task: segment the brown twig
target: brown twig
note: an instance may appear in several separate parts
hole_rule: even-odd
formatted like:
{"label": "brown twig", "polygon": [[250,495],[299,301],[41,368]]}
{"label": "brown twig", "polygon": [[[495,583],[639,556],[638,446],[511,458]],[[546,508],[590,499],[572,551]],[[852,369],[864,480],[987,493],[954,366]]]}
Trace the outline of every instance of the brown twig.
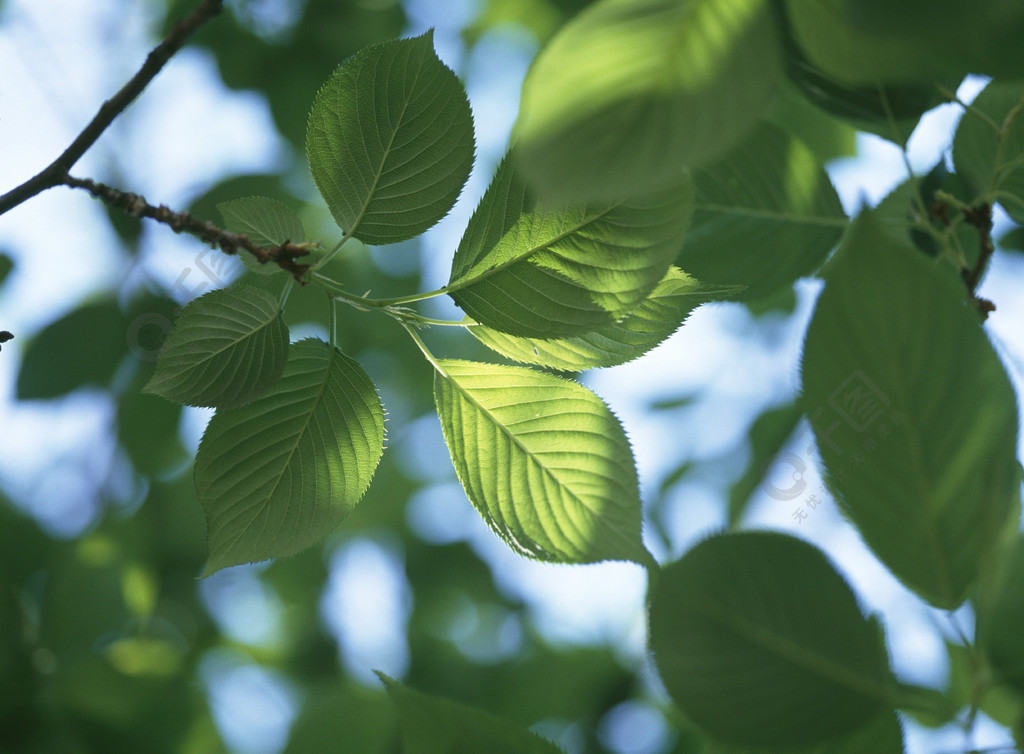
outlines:
{"label": "brown twig", "polygon": [[977,310],[983,319],[987,318],[988,314],[995,310],[995,305],[990,301],[976,295],[976,291],[986,264],[994,251],[994,246],[991,233],[993,225],[991,204],[984,203],[976,207],[969,207],[964,210],[964,219],[967,223],[976,228],[979,239],[979,247],[977,259],[971,268],[962,268],[961,276]]}
{"label": "brown twig", "polygon": [[191,14],[177,23],[158,46],[152,50],[139,70],[124,87],[102,105],[92,120],[57,159],[35,176],[0,197],[0,215],[48,189],[66,183],[68,172],[109,126],[148,85],[168,61],[202,25],[222,10],[224,0],[203,0]]}
{"label": "brown twig", "polygon": [[236,254],[240,248],[252,254],[262,264],[273,263],[290,272],[301,285],[305,283],[304,276],[311,265],[296,262],[295,258],[309,254],[310,244],[293,244],[289,242],[270,247],[259,247],[244,234],[231,233],[209,222],[193,217],[187,213],[174,211],[164,205],[156,206],[150,204],[140,195],[120,191],[104,184],[87,179],[65,176],[62,185],[85,190],[111,207],[136,217],[146,217],[166,225],[177,233],[188,233],[230,254]]}

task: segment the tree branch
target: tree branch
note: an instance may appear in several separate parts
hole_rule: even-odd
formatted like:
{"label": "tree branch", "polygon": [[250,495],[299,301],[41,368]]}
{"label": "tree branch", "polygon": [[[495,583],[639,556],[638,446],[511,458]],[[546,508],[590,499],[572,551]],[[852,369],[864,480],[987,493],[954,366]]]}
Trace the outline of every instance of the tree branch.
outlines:
{"label": "tree branch", "polygon": [[184,212],[176,212],[163,205],[157,206],[151,205],[140,195],[120,191],[104,184],[87,179],[65,176],[59,185],[64,185],[85,190],[111,207],[136,217],[146,217],[166,225],[177,233],[188,233],[230,254],[237,254],[240,248],[250,253],[262,264],[273,263],[286,270],[301,284],[305,284],[304,276],[311,265],[296,262],[294,258],[306,255],[314,244],[309,243],[295,244],[288,242],[272,247],[261,247],[252,242],[247,235],[232,233],[208,222],[194,217]]}
{"label": "tree branch", "polygon": [[201,26],[222,10],[224,0],[202,0],[199,6],[188,16],[177,23],[158,46],[151,51],[140,69],[124,87],[102,105],[92,120],[65,151],[52,163],[35,176],[0,197],[0,215],[48,189],[66,183],[68,172],[109,126],[147,86],[169,60]]}

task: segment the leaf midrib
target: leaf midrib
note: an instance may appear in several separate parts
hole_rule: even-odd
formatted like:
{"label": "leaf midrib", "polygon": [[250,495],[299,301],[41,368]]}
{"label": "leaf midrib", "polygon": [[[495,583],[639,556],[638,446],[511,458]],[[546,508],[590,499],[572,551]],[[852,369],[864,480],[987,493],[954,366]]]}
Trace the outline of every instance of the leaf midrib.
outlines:
{"label": "leaf midrib", "polygon": [[[475,407],[503,431],[528,459],[537,465],[544,473],[558,484],[559,488],[567,490],[571,498],[592,515],[596,521],[603,523],[603,517],[595,511],[580,498],[572,487],[562,482],[560,478],[529,451],[517,437],[484,406],[461,386],[458,381],[443,369],[443,362],[438,362],[435,366],[440,376],[456,388],[460,395]],[[635,548],[627,535],[614,527],[601,527],[606,531],[610,529],[625,546],[625,552],[630,552]],[[586,555],[586,550],[582,550],[573,543],[573,548]]]}

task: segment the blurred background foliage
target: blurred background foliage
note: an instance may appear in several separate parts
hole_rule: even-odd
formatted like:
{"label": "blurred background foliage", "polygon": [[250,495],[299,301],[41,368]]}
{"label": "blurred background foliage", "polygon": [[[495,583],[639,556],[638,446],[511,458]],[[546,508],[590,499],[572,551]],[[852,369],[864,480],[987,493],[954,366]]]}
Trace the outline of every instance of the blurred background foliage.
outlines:
{"label": "blurred background foliage", "polygon": [[[293,558],[227,570],[201,582],[206,525],[192,486],[191,460],[206,413],[141,393],[170,322],[186,300],[239,277],[241,264],[75,195],[68,202],[88,206],[103,222],[98,234],[82,236],[70,216],[60,249],[43,248],[44,228],[6,237],[14,212],[0,222],[0,297],[7,297],[19,275],[77,263],[109,269],[71,296],[38,297],[20,321],[0,321],[17,335],[0,353],[0,377],[31,417],[1,427],[7,446],[47,447],[50,467],[27,477],[10,458],[0,460],[0,752],[150,752],[211,753],[398,752],[400,737],[394,712],[374,667],[415,689],[470,704],[556,740],[568,753],[679,754],[703,751],[704,743],[669,706],[644,653],[643,577],[635,566],[592,566],[619,621],[613,628],[576,634],[515,586],[511,553],[483,526],[456,483],[433,410],[430,368],[400,328],[344,309],[338,326],[341,346],[367,369],[389,412],[388,449],[366,497],[326,543]],[[235,0],[178,55],[207,59],[216,86],[254,96],[269,114],[274,152],[240,167],[228,162],[169,187],[158,170],[177,158],[162,151],[175,126],[169,110],[146,112],[147,97],[165,108],[186,107],[190,92],[158,93],[162,76],[91,152],[81,172],[218,223],[217,203],[253,194],[277,198],[300,212],[309,238],[336,238],[337,230],[316,194],[304,160],[306,118],[313,95],[340,62],[366,46],[423,30],[425,18],[450,22],[436,38],[443,57],[466,79],[477,118],[478,166],[465,193],[482,194],[515,117],[514,60],[493,56],[496,48],[527,60],[585,0],[407,0]],[[660,400],[611,403],[627,421],[643,478],[647,540],[659,559],[670,560],[707,529],[749,523],[752,500],[774,455],[789,442],[799,454],[811,442],[794,399],[798,354],[791,344],[810,306],[801,286],[719,309],[721,339],[695,355],[680,350],[625,375],[660,375]],[[454,236],[432,243],[429,235],[380,252],[351,242],[329,270],[332,278],[388,298],[442,285],[448,260],[431,243],[452,251],[470,210],[456,210]],[[822,74],[794,54],[787,61],[790,80],[770,116],[798,133],[821,162],[851,156],[858,145],[853,128],[822,116],[805,96],[820,89]],[[112,42],[108,59],[81,62],[107,71],[104,93],[118,88],[170,25],[193,8],[196,0],[109,0],[105,24],[145,34],[128,55]],[[327,332],[324,298],[296,291],[284,312],[294,338]],[[440,328],[428,334],[432,350],[447,357],[492,358],[475,339]],[[576,595],[572,566],[543,566],[530,577],[562,586],[563,618],[594,593]],[[877,102],[846,89],[849,122],[869,125]],[[221,151],[266,123],[218,122]],[[27,29],[22,4],[0,1],[0,32]],[[929,104],[911,87],[891,94],[906,107],[909,125]],[[44,47],[29,63],[39,82],[55,74]],[[283,277],[248,275],[245,282],[279,292]],[[822,509],[801,533],[837,522],[836,512]],[[742,360],[724,350],[727,337],[742,344]],[[774,502],[776,519],[789,520],[792,507]],[[1001,245],[1020,250],[1024,241],[1012,232]],[[939,674],[922,671],[917,681],[940,685]],[[87,119],[107,94],[80,107]],[[46,207],[52,191],[28,204]],[[598,374],[598,393],[612,385]],[[0,133],[6,151],[19,146]],[[45,24],[62,25],[56,10]],[[890,601],[908,603],[905,590]]]}
{"label": "blurred background foliage", "polygon": [[[542,721],[540,731],[590,752],[609,751],[609,723],[659,714],[642,676],[643,661],[608,643],[557,642],[541,633],[523,599],[497,582],[491,567],[463,537],[427,537],[410,523],[409,503],[431,486],[435,495],[462,495],[444,461],[439,431],[406,437],[433,408],[430,369],[398,327],[367,328],[357,312],[347,312],[338,327],[345,350],[366,366],[389,408],[390,444],[435,443],[424,461],[408,462],[417,449],[390,449],[366,498],[330,541],[295,558],[231,571],[197,582],[205,557],[203,517],[191,484],[191,454],[181,406],[138,392],[153,371],[153,355],[182,301],[238,274],[225,261],[195,245],[191,276],[170,285],[116,282],[93,292],[34,332],[17,332],[21,358],[14,389],[16,400],[51,404],[55,423],[81,399],[110,407],[86,451],[66,454],[50,472],[54,484],[26,495],[0,496],[0,752],[219,752],[399,751],[399,737],[392,705],[369,665],[355,678],[328,611],[334,562],[345,554],[397,571],[399,604],[353,616],[374,631],[398,630],[407,658],[383,669],[414,688],[467,702],[527,727]],[[208,52],[227,88],[261,93],[285,144],[279,170],[265,174],[228,174],[194,190],[187,211],[218,223],[217,203],[249,194],[275,197],[298,209],[312,195],[303,157],[306,119],[313,93],[341,61],[365,46],[398,37],[409,29],[403,4],[387,0],[237,1],[196,36],[190,47]],[[467,52],[497,28],[512,24],[537,46],[584,3],[579,0],[488,0],[461,33]],[[332,274],[386,295],[424,289],[418,239],[389,254],[406,258],[392,265],[375,260],[365,248],[343,254]],[[107,219],[119,242],[115,262],[127,269],[155,240],[135,219],[110,213]],[[326,321],[327,305],[317,297],[292,296],[286,315],[292,328],[316,332]],[[147,0],[151,44],[196,4],[191,0]],[[39,495],[67,496],[58,508],[85,507],[66,527],[38,512]],[[114,156],[89,167],[97,176],[134,191],[133,175]],[[436,338],[449,355],[481,353],[472,338]],[[329,215],[303,209],[310,237],[329,227]],[[0,286],[18,258],[32,250],[18,247],[0,257]],[[688,750],[663,731],[655,750]],[[281,277],[249,276],[247,282],[279,290]],[[4,370],[13,370],[18,352],[4,351]]]}

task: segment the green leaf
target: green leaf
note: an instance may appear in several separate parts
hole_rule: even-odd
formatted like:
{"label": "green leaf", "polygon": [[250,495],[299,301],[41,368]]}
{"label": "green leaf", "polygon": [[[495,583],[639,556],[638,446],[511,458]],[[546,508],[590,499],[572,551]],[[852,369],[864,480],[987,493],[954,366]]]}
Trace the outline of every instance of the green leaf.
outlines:
{"label": "green leaf", "polygon": [[1019,506],[1019,472],[1016,460],[1017,416],[1015,395],[999,360],[972,310],[966,305],[963,284],[952,270],[886,233],[872,213],[860,216],[830,266],[826,283],[807,333],[802,370],[805,407],[817,437],[820,452],[839,503],[875,554],[899,579],[934,605],[948,610],[960,604],[1003,525]]}
{"label": "green leaf", "polygon": [[356,505],[368,487],[383,450],[384,418],[380,400],[369,378],[356,362],[321,341],[309,339],[293,344],[284,374],[262,397],[244,407],[218,411],[208,425],[196,457],[194,484],[207,516],[209,556],[204,575],[232,565],[291,555],[323,540]]}
{"label": "green leaf", "polygon": [[827,73],[813,63],[796,40],[784,4],[778,3],[786,75],[803,98],[827,113],[838,116],[862,129],[904,146],[924,112],[948,100],[941,90],[955,91],[962,77],[954,75],[944,77],[937,86],[933,83],[882,83],[875,81],[865,84],[853,84]]}
{"label": "green leaf", "polygon": [[189,457],[179,437],[178,430],[182,407],[157,397],[146,395],[136,390],[129,390],[119,397],[117,408],[117,430],[118,440],[138,473],[149,476],[167,473],[175,466],[185,463]]}
{"label": "green leaf", "polygon": [[564,751],[553,743],[507,721],[467,705],[416,691],[377,671],[395,707],[401,728],[404,754],[529,754],[558,754]]}
{"label": "green leaf", "polygon": [[642,302],[663,278],[682,241],[691,210],[693,190],[688,178],[669,190],[648,195],[645,199],[587,207],[552,210],[541,207],[522,181],[512,156],[506,156],[470,221],[454,257],[448,291],[457,304],[477,323],[518,336],[544,338],[567,337],[612,324]]}
{"label": "green leaf", "polygon": [[998,200],[1018,223],[1024,221],[1024,117],[1020,114],[1024,108],[1024,87],[1019,83],[990,82],[976,98],[959,123],[953,142],[953,158],[957,172],[962,176],[975,199]]}
{"label": "green leaf", "polygon": [[603,401],[578,383],[525,368],[462,361],[438,360],[433,390],[443,431],[459,478],[469,498],[486,522],[516,552],[539,560],[569,563],[588,563],[606,560],[631,560],[645,565],[652,562],[641,541],[641,505],[633,455],[622,427]]}
{"label": "green leaf", "polygon": [[903,733],[900,721],[894,710],[885,710],[874,718],[869,724],[842,738],[811,746],[774,747],[767,749],[760,747],[739,747],[710,741],[707,747],[701,750],[701,754],[866,754],[904,754]]}
{"label": "green leaf", "polygon": [[1024,64],[1019,53],[1019,40],[1024,34],[1024,7],[1019,3],[1000,0],[976,0],[970,3],[947,0],[937,3],[933,0],[844,0],[851,22],[865,34],[908,40],[925,49],[942,52],[934,56],[933,64],[939,64],[961,74],[968,72],[1010,79],[1024,77]]}
{"label": "green leaf", "polygon": [[0,253],[0,286],[2,286],[10,272],[14,269],[14,263],[11,257],[4,253]]}
{"label": "green leaf", "polygon": [[848,222],[838,197],[825,171],[806,147],[775,126],[765,123],[752,132],[745,142],[707,168],[695,172],[696,195],[693,220],[675,264],[699,279],[746,286],[741,298],[758,298],[813,272],[839,240]]}
{"label": "green leaf", "polygon": [[539,54],[526,77],[515,135],[521,148],[520,157],[528,178],[543,195],[564,203],[621,199],[676,183],[683,167],[709,162],[739,141],[770,104],[781,69],[778,43],[766,3],[761,0],[603,0],[584,10],[564,27]]}
{"label": "green leaf", "polygon": [[1020,588],[1024,581],[1024,538],[1017,536],[1012,546],[1001,552],[1003,557],[989,598],[979,605],[979,641],[997,676],[1002,682],[1024,695],[1024,643],[1021,639],[1024,622],[1024,591]]}
{"label": "green leaf", "polygon": [[288,333],[277,300],[267,292],[248,286],[236,286],[232,288],[212,291],[194,300],[184,308],[160,352],[155,373],[143,390],[191,406],[235,407],[246,404],[265,392],[282,375],[288,355]]}
{"label": "green leaf", "polygon": [[615,366],[637,358],[661,343],[676,331],[692,310],[704,303],[734,296],[741,289],[704,284],[672,266],[666,276],[643,302],[618,322],[574,337],[551,339],[517,337],[482,325],[469,325],[469,332],[490,348],[515,361],[566,371],[580,371],[591,368]]}
{"label": "green leaf", "polygon": [[848,84],[873,86],[883,83],[902,83],[906,84],[929,83],[951,75],[961,78],[968,72],[929,48],[921,40],[905,35],[890,35],[860,28],[851,21],[846,0],[817,0],[813,3],[802,0],[785,0],[786,12],[794,38],[812,65],[834,80]]}
{"label": "green leaf", "polygon": [[711,537],[694,547],[679,561],[663,569],[650,610],[650,641],[660,674],[670,695],[692,721],[723,742],[752,747],[811,745],[852,733],[871,722],[889,700],[886,652],[877,630],[862,615],[851,589],[817,548],[791,536],[768,532],[744,532]]}
{"label": "green leaf", "polygon": [[48,325],[31,339],[25,349],[16,387],[18,400],[49,399],[59,397],[83,386],[107,386],[127,353],[129,323],[115,301],[106,300],[83,305]]}
{"label": "green leaf", "polygon": [[224,219],[226,229],[233,233],[245,233],[256,246],[269,247],[280,245],[287,242],[298,243],[305,241],[305,233],[300,219],[285,203],[266,197],[252,196],[221,203],[217,207]]}
{"label": "green leaf", "polygon": [[465,91],[453,72],[435,56],[432,30],[418,37],[368,47],[345,62],[317,93],[310,115],[307,136],[307,157],[314,180],[339,226],[367,244],[389,244],[415,237],[437,223],[454,204],[470,172],[474,157],[473,121]]}
{"label": "green leaf", "polygon": [[[300,243],[305,241],[305,233],[300,218],[285,204],[275,199],[258,196],[252,196],[220,203],[216,206],[224,219],[225,229],[233,233],[246,234],[252,242],[261,247],[277,246],[287,242]],[[241,253],[240,257],[247,268],[259,274],[273,274],[279,269],[276,265],[260,264],[249,253]]]}
{"label": "green leaf", "polygon": [[770,465],[796,428],[803,414],[802,407],[793,402],[766,411],[756,418],[749,431],[751,451],[747,465],[742,475],[732,486],[729,493],[728,508],[728,522],[731,529],[739,525],[755,492],[767,475]]}

